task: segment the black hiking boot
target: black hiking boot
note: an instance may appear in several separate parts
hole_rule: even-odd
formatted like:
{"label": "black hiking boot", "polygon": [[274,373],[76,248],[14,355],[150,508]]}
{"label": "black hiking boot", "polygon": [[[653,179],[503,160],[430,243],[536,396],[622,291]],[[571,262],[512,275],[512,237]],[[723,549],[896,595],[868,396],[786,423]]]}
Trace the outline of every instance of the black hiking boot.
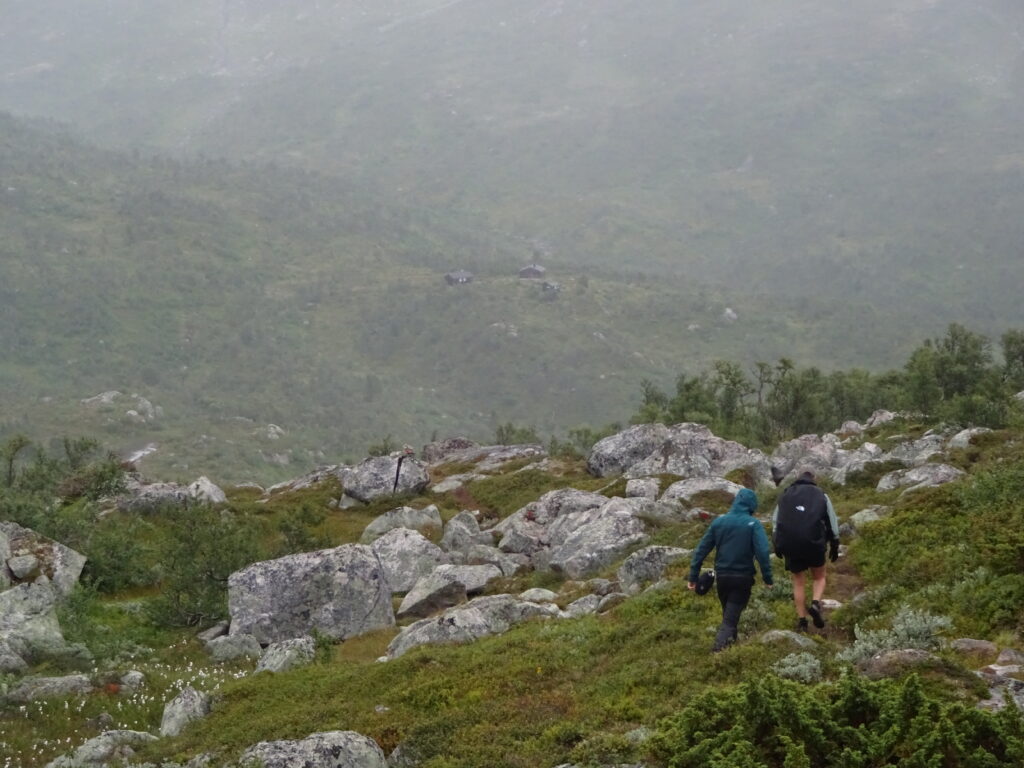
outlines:
{"label": "black hiking boot", "polygon": [[807,633],[809,630],[808,618],[804,617],[800,617],[798,620],[796,630],[799,633]]}
{"label": "black hiking boot", "polygon": [[824,628],[825,622],[822,616],[820,602],[813,599],[808,610],[815,627],[819,629]]}

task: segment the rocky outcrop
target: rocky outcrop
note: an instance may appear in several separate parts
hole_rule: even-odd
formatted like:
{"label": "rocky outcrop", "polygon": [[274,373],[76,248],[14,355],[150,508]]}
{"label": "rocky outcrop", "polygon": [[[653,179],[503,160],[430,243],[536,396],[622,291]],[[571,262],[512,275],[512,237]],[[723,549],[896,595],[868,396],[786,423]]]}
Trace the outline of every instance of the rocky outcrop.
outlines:
{"label": "rocky outcrop", "polygon": [[994,643],[990,641],[968,638],[958,638],[949,643],[950,648],[960,653],[990,656],[995,656],[998,652],[998,646]]}
{"label": "rocky outcrop", "polygon": [[282,672],[294,668],[311,664],[316,654],[316,643],[313,637],[307,636],[272,644],[264,651],[257,666],[256,671]]}
{"label": "rocky outcrop", "polygon": [[446,551],[467,551],[477,545],[490,545],[494,542],[492,535],[488,532],[481,531],[478,519],[472,512],[463,510],[447,522],[444,528],[444,532],[440,544],[441,548]]}
{"label": "rocky outcrop", "polygon": [[11,522],[0,522],[0,590],[20,582],[32,582],[43,579],[49,583],[58,597],[66,597],[74,588],[78,581],[86,560],[85,556],[66,546],[34,531]]}
{"label": "rocky outcrop", "polygon": [[6,641],[0,639],[0,674],[19,674],[27,671],[28,665],[18,652],[17,653],[12,645]]}
{"label": "rocky outcrop", "polygon": [[125,491],[113,501],[121,511],[136,513],[148,513],[170,506],[182,507],[192,504],[217,504],[226,502],[226,496],[222,490],[206,477],[202,477],[187,486],[174,483],[146,483],[134,474],[128,474],[125,483]]}
{"label": "rocky outcrop", "polygon": [[453,463],[471,463],[475,465],[475,472],[486,473],[500,470],[505,463],[526,459],[543,459],[548,455],[543,446],[537,444],[503,445],[484,446],[463,437],[456,437],[425,445],[421,453],[424,462],[431,466]]}
{"label": "rocky outcrop", "polygon": [[567,606],[564,613],[566,618],[577,618],[597,612],[602,600],[602,596],[595,594],[590,594],[578,599]]}
{"label": "rocky outcrop", "polygon": [[690,557],[692,550],[663,546],[650,546],[642,549],[629,556],[620,567],[617,574],[618,580],[623,591],[629,594],[638,594],[645,584],[660,580],[670,565]]}
{"label": "rocky outcrop", "polygon": [[251,633],[263,644],[309,635],[315,630],[335,639],[346,639],[395,624],[390,600],[391,591],[379,560],[369,547],[362,545],[344,545],[337,548],[289,556],[275,560],[257,563],[231,575],[228,584],[228,599],[231,618],[231,635]]}
{"label": "rocky outcrop", "polygon": [[433,572],[436,567],[447,562],[447,556],[443,551],[416,531],[405,528],[394,528],[373,542],[371,548],[378,558],[383,569],[385,577],[392,593],[406,593],[423,577]]}
{"label": "rocky outcrop", "polygon": [[519,599],[529,602],[542,603],[555,602],[559,596],[553,591],[541,588],[533,588],[523,592],[519,595]]}
{"label": "rocky outcrop", "polygon": [[625,494],[627,498],[642,498],[652,500],[657,499],[660,488],[660,483],[658,478],[635,478],[627,481],[626,485]]}
{"label": "rocky outcrop", "polygon": [[95,687],[87,675],[77,674],[68,676],[54,677],[37,677],[24,679],[12,690],[7,695],[8,700],[15,703],[26,703],[45,699],[58,698],[67,698],[72,696],[89,694]]}
{"label": "rocky outcrop", "polygon": [[849,523],[853,530],[858,533],[867,525],[871,523],[876,522],[887,517],[890,511],[889,507],[877,505],[859,511],[853,514],[849,519]]}
{"label": "rocky outcrop", "polygon": [[911,469],[895,471],[887,474],[881,478],[876,488],[880,493],[904,488],[903,494],[927,488],[936,487],[959,479],[966,475],[962,470],[945,464],[927,464]]}
{"label": "rocky outcrop", "polygon": [[452,605],[454,601],[464,601],[466,595],[479,594],[491,580],[502,577],[502,571],[494,565],[465,566],[441,565],[416,583],[403,600],[398,611],[398,616],[402,618],[413,616],[426,616],[440,608]]}
{"label": "rocky outcrop", "polygon": [[85,742],[71,755],[62,756],[49,763],[45,768],[90,768],[110,765],[124,761],[128,761],[135,756],[135,749],[158,739],[154,736],[144,732],[125,730],[117,730],[104,733]]}
{"label": "rocky outcrop", "polygon": [[510,595],[478,597],[465,605],[450,609],[439,616],[419,621],[402,630],[388,647],[387,656],[392,659],[399,657],[417,646],[428,644],[458,644],[471,642],[490,635],[502,634],[515,625],[530,619],[556,617],[560,614],[557,606],[550,604],[537,604],[520,600]]}
{"label": "rocky outcrop", "polygon": [[860,662],[856,665],[867,678],[876,679],[899,676],[908,670],[924,666],[933,666],[941,663],[937,657],[926,651],[918,649],[901,649],[885,651]]}
{"label": "rocky outcrop", "polygon": [[360,543],[369,544],[390,531],[399,528],[403,528],[413,530],[430,535],[440,532],[443,524],[438,508],[434,504],[421,509],[416,509],[406,506],[395,508],[379,516],[367,526],[360,539]]}
{"label": "rocky outcrop", "polygon": [[947,445],[948,449],[967,449],[977,437],[991,432],[992,430],[987,428],[977,427],[965,429],[953,436],[949,441]]}
{"label": "rocky outcrop", "polygon": [[251,634],[240,633],[228,636],[217,637],[206,644],[206,648],[214,662],[227,662],[245,658],[259,658],[262,653],[262,647],[258,639]]}
{"label": "rocky outcrop", "polygon": [[556,520],[549,533],[553,544],[548,564],[551,569],[574,579],[584,578],[595,574],[611,565],[630,549],[647,540],[646,524],[636,516],[637,506],[629,499],[612,499],[597,509],[579,513],[571,526],[564,517],[560,528]]}
{"label": "rocky outcrop", "polygon": [[165,705],[160,728],[160,737],[174,737],[179,735],[189,723],[202,719],[210,713],[211,707],[211,699],[209,695],[198,691],[191,687],[185,687],[176,697]]}
{"label": "rocky outcrop", "polygon": [[56,612],[57,596],[51,585],[45,583],[21,584],[0,594],[0,641],[4,642],[12,652],[25,660],[63,655],[68,649],[64,639]]}
{"label": "rocky outcrop", "polygon": [[784,477],[792,479],[798,471],[809,470],[817,474],[830,474],[833,467],[837,466],[837,459],[841,446],[839,438],[831,433],[821,436],[811,434],[802,436],[780,444],[771,455],[771,464],[778,469]]}
{"label": "rocky outcrop", "polygon": [[506,553],[493,546],[485,545],[474,545],[463,553],[466,565],[493,565],[499,568],[504,576],[508,577],[517,575],[529,570],[531,566],[531,560],[525,555],[513,553]]}
{"label": "rocky outcrop", "polygon": [[684,501],[689,503],[696,495],[710,493],[726,494],[732,498],[744,487],[723,478],[711,477],[700,477],[677,482],[669,486],[661,497],[661,501]]}
{"label": "rocky outcrop", "polygon": [[392,455],[370,458],[355,466],[341,471],[340,475],[345,492],[350,496],[362,502],[367,503],[386,496],[417,493],[423,491],[429,485],[429,476],[424,465],[411,456],[403,456]]}
{"label": "rocky outcrop", "polygon": [[266,489],[264,494],[268,496],[279,493],[296,491],[318,486],[327,481],[339,481],[344,471],[348,471],[349,467],[342,465],[329,465],[319,467],[312,472],[301,477],[279,483]]}
{"label": "rocky outcrop", "polygon": [[350,731],[334,731],[313,734],[303,740],[262,742],[247,749],[240,758],[239,765],[243,768],[388,768],[384,753],[374,741],[360,734]]}
{"label": "rocky outcrop", "polygon": [[695,477],[724,476],[733,470],[742,469],[748,471],[757,483],[766,483],[771,479],[767,458],[759,451],[749,449],[738,443],[717,437],[704,425],[686,423],[669,427],[659,424],[638,425],[597,442],[588,458],[588,470],[599,477],[623,473],[628,479],[665,474],[674,474],[686,479]]}
{"label": "rocky outcrop", "polygon": [[[492,529],[500,538],[499,547],[502,551],[523,554],[529,556],[552,545],[552,528],[562,519],[562,529],[567,527],[564,521],[578,519],[579,515],[599,507],[608,502],[608,498],[598,494],[569,488],[552,491],[543,495],[538,501],[530,503],[501,522]],[[556,536],[556,544],[561,542]]]}

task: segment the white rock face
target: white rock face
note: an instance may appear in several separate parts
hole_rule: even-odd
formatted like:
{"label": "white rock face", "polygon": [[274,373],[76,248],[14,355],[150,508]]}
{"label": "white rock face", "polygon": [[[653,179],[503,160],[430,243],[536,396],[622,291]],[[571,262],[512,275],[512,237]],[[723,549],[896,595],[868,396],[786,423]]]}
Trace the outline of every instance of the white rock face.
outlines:
{"label": "white rock face", "polygon": [[257,666],[256,671],[282,672],[296,667],[308,665],[315,659],[316,645],[314,638],[308,636],[272,644],[265,650]]}
{"label": "white rock face", "polygon": [[591,473],[600,477],[622,473],[628,478],[648,477],[663,474],[674,474],[686,479],[694,477],[723,476],[735,469],[747,469],[760,484],[770,482],[770,471],[767,458],[759,451],[749,449],[738,443],[717,437],[704,425],[685,423],[669,427],[659,424],[638,425],[599,441],[594,447],[588,459],[588,468]]}
{"label": "white rock face", "polygon": [[34,531],[11,522],[0,522],[0,590],[10,585],[12,581],[32,577],[36,580],[43,576],[51,585],[58,598],[66,597],[74,588],[78,581],[86,560],[85,556],[64,545]]}
{"label": "white rock face", "polygon": [[990,433],[993,430],[986,428],[970,428],[963,430],[950,439],[947,447],[951,449],[965,449],[970,446],[974,438],[984,434]]}
{"label": "white rock face", "polygon": [[645,523],[635,515],[637,508],[631,499],[612,499],[596,510],[581,513],[578,525],[551,531],[552,540],[558,542],[557,546],[553,546],[550,554],[549,567],[573,579],[579,579],[593,575],[614,563],[628,550],[647,539]]}
{"label": "white rock face", "polygon": [[402,528],[430,534],[442,531],[443,522],[438,509],[434,504],[422,509],[416,509],[404,506],[393,509],[378,517],[368,525],[361,537],[360,543],[368,544],[392,530]]}
{"label": "white rock face", "polygon": [[369,547],[362,545],[344,545],[338,548],[294,555],[249,566],[229,577],[229,609],[231,616],[231,635],[252,633],[263,645],[311,634],[314,629],[336,639],[345,639],[394,625],[390,588],[378,558]]}
{"label": "white rock face", "polygon": [[911,469],[892,472],[882,477],[877,486],[876,490],[883,492],[894,490],[898,488],[905,488],[904,494],[923,489],[937,486],[957,480],[966,474],[961,470],[945,464],[927,464]]}
{"label": "white rock face", "polygon": [[374,741],[360,734],[350,731],[334,731],[314,734],[302,740],[262,742],[247,749],[239,760],[239,765],[245,768],[333,768],[388,768],[384,753]]}
{"label": "white rock face", "polygon": [[62,756],[48,764],[45,768],[89,768],[109,765],[129,760],[135,755],[134,748],[156,741],[157,737],[144,732],[120,730],[118,731],[109,731],[85,742],[70,756]]}
{"label": "white rock face", "polygon": [[166,704],[163,714],[160,730],[161,737],[174,737],[179,735],[189,723],[202,719],[210,713],[211,705],[211,700],[210,696],[191,687],[185,687],[176,697]]}
{"label": "white rock face", "polygon": [[222,489],[205,476],[202,476],[194,482],[188,488],[189,494],[196,500],[200,502],[212,504],[222,504],[227,502],[227,497]]}
{"label": "white rock face", "polygon": [[[501,570],[493,565],[466,566],[442,565],[416,583],[403,600],[397,613],[401,617],[427,615],[440,607],[451,604],[466,595],[476,594],[483,590],[489,582],[502,576]],[[460,586],[453,588],[453,584]]]}
{"label": "white rock face", "polygon": [[529,602],[539,603],[556,602],[558,595],[550,590],[539,588],[534,588],[525,591],[519,595],[519,599]]}
{"label": "white rock face", "polygon": [[637,594],[645,584],[659,581],[669,566],[681,560],[688,560],[693,550],[663,546],[650,546],[642,549],[629,556],[619,568],[617,576],[621,589],[628,594]]}
{"label": "white rock face", "polygon": [[342,471],[341,476],[345,492],[357,500],[367,503],[381,497],[399,494],[422,492],[429,485],[429,476],[424,465],[410,456],[403,458],[399,469],[399,456],[382,456],[367,459],[355,467]]}
{"label": "white rock face", "polygon": [[447,562],[447,556],[443,551],[416,531],[405,528],[394,528],[373,542],[371,549],[379,559],[387,581],[392,593],[406,593],[423,577],[433,572],[436,567]]}
{"label": "white rock face", "polygon": [[681,500],[689,502],[698,494],[715,492],[726,493],[733,497],[744,487],[723,478],[703,477],[676,482],[670,485],[662,496],[661,501],[670,501]]}
{"label": "white rock face", "polygon": [[419,621],[405,628],[389,645],[387,656],[393,660],[417,646],[427,644],[458,644],[471,642],[489,635],[502,634],[515,625],[532,618],[546,618],[557,617],[560,613],[556,605],[550,604],[543,605],[522,601],[510,595],[497,595],[477,598],[465,605],[449,609],[439,616]]}

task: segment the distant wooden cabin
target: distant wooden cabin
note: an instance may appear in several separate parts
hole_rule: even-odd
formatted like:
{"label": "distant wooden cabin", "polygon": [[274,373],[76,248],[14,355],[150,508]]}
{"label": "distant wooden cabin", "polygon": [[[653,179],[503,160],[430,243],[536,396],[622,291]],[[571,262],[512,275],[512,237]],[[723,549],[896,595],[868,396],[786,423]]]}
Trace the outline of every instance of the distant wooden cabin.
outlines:
{"label": "distant wooden cabin", "polygon": [[473,274],[471,272],[464,270],[459,270],[445,274],[445,280],[449,286],[464,285],[472,282],[474,278]]}
{"label": "distant wooden cabin", "polygon": [[546,273],[546,268],[540,265],[534,263],[525,267],[519,271],[519,277],[523,279],[539,279],[544,277]]}

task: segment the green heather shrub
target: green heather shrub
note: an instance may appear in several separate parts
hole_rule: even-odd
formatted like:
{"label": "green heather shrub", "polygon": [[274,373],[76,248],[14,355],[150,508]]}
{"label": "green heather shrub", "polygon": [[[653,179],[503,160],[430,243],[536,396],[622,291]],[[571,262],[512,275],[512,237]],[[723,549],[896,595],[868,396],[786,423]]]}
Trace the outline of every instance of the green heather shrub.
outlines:
{"label": "green heather shrub", "polygon": [[857,675],[846,675],[837,683],[811,687],[770,676],[735,687],[715,690],[691,700],[680,712],[661,721],[652,744],[657,757],[670,768],[855,768],[882,768],[889,765],[910,768],[996,768],[1024,764],[1024,720],[1014,707],[995,714],[979,711],[969,704],[941,702],[925,692],[915,675],[902,682],[887,680],[872,683]]}
{"label": "green heather shrub", "polygon": [[773,667],[775,674],[784,679],[805,683],[815,683],[820,682],[822,675],[822,667],[820,661],[813,655],[807,652],[801,652],[788,655],[776,663]]}
{"label": "green heather shrub", "polygon": [[187,506],[163,511],[163,535],[156,542],[156,558],[160,571],[160,594],[148,607],[150,617],[160,626],[194,626],[214,622],[227,616],[227,579],[232,573],[266,556],[259,543],[259,530],[252,520],[232,512],[215,510],[207,506]]}
{"label": "green heather shrub", "polygon": [[891,629],[863,629],[859,625],[855,627],[855,642],[837,655],[840,660],[856,663],[885,651],[907,649],[933,650],[939,647],[939,632],[949,627],[952,622],[948,617],[933,615],[924,611],[916,611],[904,606],[893,620]]}

